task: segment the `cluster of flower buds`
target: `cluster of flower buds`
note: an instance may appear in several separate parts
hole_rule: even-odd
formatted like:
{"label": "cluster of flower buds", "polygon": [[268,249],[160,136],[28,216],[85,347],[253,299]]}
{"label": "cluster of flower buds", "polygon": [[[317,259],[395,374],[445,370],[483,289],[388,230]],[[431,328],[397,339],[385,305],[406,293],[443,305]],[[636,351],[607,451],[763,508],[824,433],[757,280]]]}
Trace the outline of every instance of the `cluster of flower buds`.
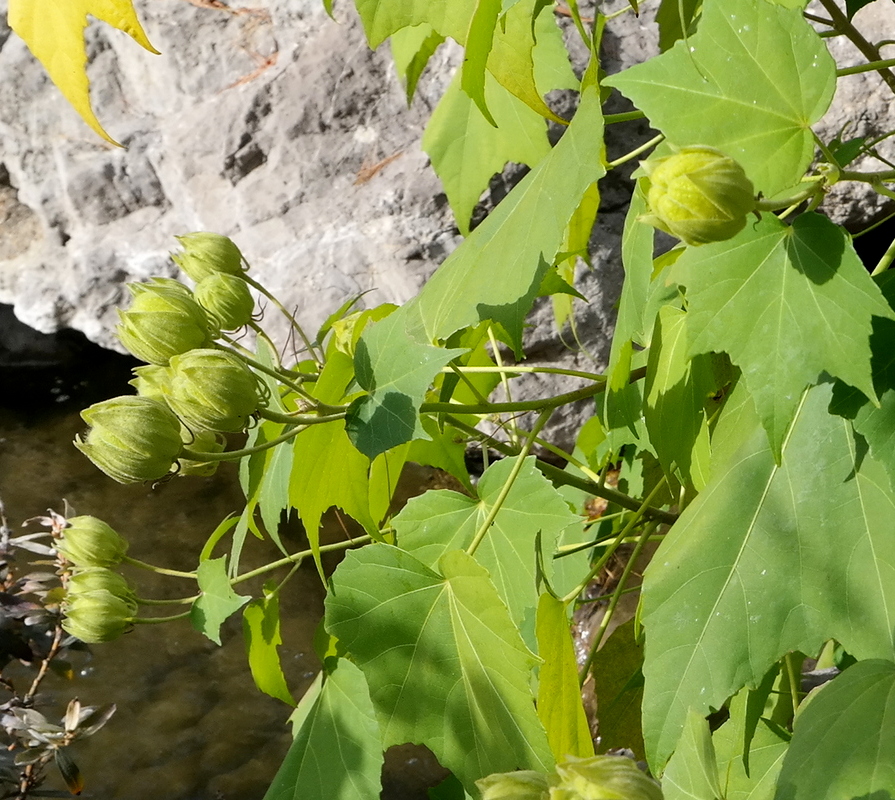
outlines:
{"label": "cluster of flower buds", "polygon": [[476,782],[481,792],[482,800],[663,800],[660,786],[643,772],[631,758],[618,755],[601,755],[583,759],[571,758],[566,762],[556,765],[555,772],[549,775],[527,770],[493,774]]}
{"label": "cluster of flower buds", "polygon": [[66,583],[66,593],[62,605],[64,617],[62,627],[70,634],[87,643],[98,643],[114,640],[130,628],[137,613],[137,603],[133,592],[124,577],[110,569],[122,561],[127,549],[127,542],[106,523],[93,516],[79,516],[70,518],[56,549],[68,563],[70,570]]}
{"label": "cluster of flower buds", "polygon": [[640,162],[648,180],[647,199],[649,213],[640,217],[641,221],[648,223],[682,240],[689,245],[698,245],[730,239],[745,227],[747,216],[755,207],[754,187],[740,164],[717,149],[701,145],[682,148],[670,156]]}
{"label": "cluster of flower buds", "polygon": [[74,442],[104,473],[123,484],[159,480],[173,471],[183,474],[212,475],[218,462],[179,458],[186,447],[193,452],[222,453],[225,443],[219,434],[244,430],[260,404],[259,384],[253,372],[233,353],[213,344],[222,330],[236,330],[249,322],[255,304],[243,277],[243,257],[234,243],[224,236],[208,233],[194,233],[178,238],[185,250],[173,259],[196,284],[195,293],[176,280],[157,278],[148,283],[128,285],[134,301],[128,310],[119,312],[118,337],[128,350],[148,366],[136,368],[133,384],[139,395],[114,398],[91,406],[81,414],[90,427],[85,437]]}

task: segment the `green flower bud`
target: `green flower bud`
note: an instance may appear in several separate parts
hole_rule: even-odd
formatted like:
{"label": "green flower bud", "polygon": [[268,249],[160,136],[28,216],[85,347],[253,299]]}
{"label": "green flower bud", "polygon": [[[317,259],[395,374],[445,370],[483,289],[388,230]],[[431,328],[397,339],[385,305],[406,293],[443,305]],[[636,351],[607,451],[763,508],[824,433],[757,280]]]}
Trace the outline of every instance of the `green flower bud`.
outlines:
{"label": "green flower bud", "polygon": [[123,396],[92,405],[80,414],[90,427],[86,439],[76,438],[74,443],[98,468],[120,483],[137,483],[149,480],[156,480],[167,474],[177,456],[183,450],[180,434],[180,422],[170,409],[158,401],[143,397]]}
{"label": "green flower bud", "polygon": [[214,273],[200,280],[196,285],[195,298],[209,313],[221,330],[236,330],[250,321],[254,308],[254,300],[245,281],[239,277],[226,273]]}
{"label": "green flower bud", "polygon": [[548,800],[549,781],[547,776],[539,772],[527,770],[521,770],[513,772],[492,774],[475,782],[480,791],[482,800]]}
{"label": "green flower bud", "polygon": [[136,613],[137,605],[134,593],[127,581],[122,575],[109,569],[100,567],[96,567],[77,571],[68,578],[66,601],[70,603],[72,598],[79,594],[101,591],[105,591],[126,602],[132,614]]}
{"label": "green flower bud", "polygon": [[209,232],[195,232],[183,236],[175,237],[185,249],[182,253],[173,255],[174,262],[191,278],[197,282],[214,273],[224,273],[236,275],[242,274],[242,255],[237,246],[227,237]]}
{"label": "green flower bud", "polygon": [[706,146],[692,146],[683,148],[671,156],[642,162],[642,166],[648,177],[647,201],[650,213],[639,218],[693,246],[730,239],[745,227],[747,215],[755,208],[754,187],[739,163],[714,148]]}
{"label": "green flower bud", "polygon": [[211,349],[200,349],[172,358],[170,366],[172,374],[167,396],[170,407],[189,428],[225,432],[241,431],[246,427],[249,416],[255,412],[259,403],[257,384],[254,374],[234,355],[223,351]]}
{"label": "green flower bud", "polygon": [[146,366],[133,369],[136,378],[128,383],[135,388],[139,396],[166,403],[164,391],[170,380],[170,371],[168,367],[150,364]]}
{"label": "green flower bud", "polygon": [[136,357],[151,364],[166,365],[171,357],[210,344],[209,326],[206,314],[187,288],[173,280],[156,278],[149,284],[127,284],[134,299],[128,311],[119,311],[120,323],[117,327],[117,335],[124,346]]}
{"label": "green flower bud", "polygon": [[77,567],[110,567],[119,563],[127,551],[128,542],[103,521],[93,516],[77,516],[67,520],[68,526],[64,531],[61,539],[57,544],[58,551],[69,561]]}
{"label": "green flower bud", "polygon": [[559,778],[559,784],[551,788],[549,794],[550,800],[662,800],[663,795],[659,785],[638,768],[634,761],[623,756],[608,756],[604,755],[583,759],[572,759],[556,766],[556,772]]}
{"label": "green flower bud", "polygon": [[[207,453],[218,453],[223,452],[226,443],[216,433],[206,430],[200,431],[193,436],[188,429],[182,428],[182,435],[184,443],[189,450]],[[181,458],[177,461],[179,466],[178,475],[185,476],[208,477],[215,473],[220,463],[216,461],[198,461]]]}
{"label": "green flower bud", "polygon": [[105,589],[68,593],[63,604],[63,614],[62,627],[66,632],[87,643],[99,643],[113,640],[121,636],[131,625],[136,614],[136,602],[119,596]]}

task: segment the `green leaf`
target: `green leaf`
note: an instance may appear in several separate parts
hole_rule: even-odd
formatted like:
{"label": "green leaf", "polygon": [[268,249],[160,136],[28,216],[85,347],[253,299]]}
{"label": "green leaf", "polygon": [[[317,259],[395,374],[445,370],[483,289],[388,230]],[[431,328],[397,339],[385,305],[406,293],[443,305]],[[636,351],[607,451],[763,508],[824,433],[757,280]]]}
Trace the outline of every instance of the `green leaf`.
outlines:
{"label": "green leaf", "polygon": [[300,708],[304,713],[293,742],[264,800],[308,800],[312,798],[331,800],[368,800],[379,796],[381,789],[380,781],[383,759],[378,726],[363,673],[347,659],[339,659],[336,666],[323,682],[322,689]]}
{"label": "green leaf", "polygon": [[494,126],[486,120],[470,98],[460,87],[459,73],[451,83],[429,120],[422,142],[423,149],[429,154],[433,166],[443,185],[461,233],[468,235],[472,212],[493,175],[501,171],[508,161],[534,166],[551,151],[544,119],[502,87],[489,75],[485,76],[484,94],[494,119]]}
{"label": "green leaf", "polygon": [[224,621],[249,601],[252,597],[236,595],[230,584],[226,567],[226,556],[215,559],[204,560],[200,563],[197,570],[197,579],[200,595],[194,602],[190,611],[190,621],[194,628],[217,644],[221,645],[220,628]]}
{"label": "green leaf", "polygon": [[281,643],[278,595],[271,587],[265,586],[265,597],[251,601],[243,611],[243,629],[249,664],[253,679],[259,690],[290,705],[295,705],[295,701],[290,693],[283,674],[277,649]]}
{"label": "green leaf", "polygon": [[517,351],[521,350],[521,335],[525,317],[531,307],[544,274],[560,249],[569,223],[587,189],[605,173],[601,158],[602,142],[602,116],[598,90],[591,88],[585,91],[574,119],[558,144],[441,266],[416,297],[391,316],[407,318],[405,335],[427,342],[446,338],[456,331],[489,318],[503,327]]}
{"label": "green leaf", "polygon": [[655,17],[659,28],[659,45],[662,52],[666,51],[677,41],[693,33],[692,29],[701,9],[702,0],[662,0]]}
{"label": "green leaf", "polygon": [[712,735],[717,762],[717,769],[723,797],[727,800],[772,800],[777,780],[789,742],[782,738],[776,729],[762,719],[755,720],[754,730],[750,724],[749,703],[755,693],[743,688],[729,703],[730,718]]}
{"label": "green leaf", "polygon": [[425,24],[414,27],[404,28],[394,33],[390,38],[390,45],[397,72],[405,83],[408,106],[413,99],[418,81],[432,55],[445,40],[444,37],[432,30],[431,26]]}
{"label": "green leaf", "polygon": [[358,343],[354,358],[355,378],[358,384],[369,393],[355,401],[349,409],[345,426],[350,440],[359,451],[371,459],[393,447],[426,435],[419,418],[419,408],[430,385],[443,366],[465,351],[460,349],[446,349],[420,343],[409,337],[404,327],[406,317],[399,311],[369,326]]}
{"label": "green leaf", "polygon": [[686,249],[672,268],[672,279],[686,286],[689,309],[687,317],[691,354],[726,351],[741,371],[774,449],[778,454],[803,389],[826,371],[874,398],[870,364],[871,315],[893,318],[893,312],[863,267],[846,234],[825,217],[813,213],[800,215],[789,228],[770,215],[729,241]]}
{"label": "green leaf", "polygon": [[524,645],[486,571],[462,551],[448,552],[438,562],[442,575],[429,569],[412,555],[389,545],[375,544],[347,554],[332,578],[333,590],[326,600],[327,629],[340,640],[367,677],[382,732],[382,747],[409,742],[425,743],[444,766],[456,775],[470,794],[478,796],[473,781],[494,773],[527,768],[545,772],[554,766],[545,732],[538,720],[530,687],[530,672],[537,660]]}
{"label": "green leaf", "polygon": [[835,64],[822,41],[798,9],[786,9],[761,0],[728,0],[705,4],[698,32],[662,55],[605,80],[606,85],[617,87],[677,146],[701,144],[715,146],[740,162],[758,191],[772,197],[798,183],[811,161],[815,146],[810,128],[828,109],[835,87]]}
{"label": "green leaf", "polygon": [[477,5],[472,17],[466,39],[466,49],[462,66],[460,70],[462,90],[471,98],[485,119],[492,125],[496,124],[488,109],[485,99],[485,89],[486,67],[494,36],[495,29],[501,9],[501,0],[477,0]]}
{"label": "green leaf", "polygon": [[660,310],[649,352],[648,371],[644,388],[645,396],[644,419],[659,461],[668,475],[678,473],[683,482],[701,490],[708,482],[710,453],[707,406],[715,388],[710,355],[696,355],[691,361],[688,352],[686,313],[670,306],[663,306]]}
{"label": "green leaf", "polygon": [[[528,457],[481,544],[476,551],[476,559],[489,572],[501,598],[508,608],[513,623],[522,629],[526,644],[533,649],[536,644],[534,625],[539,593],[536,584],[538,556],[536,545],[540,533],[542,556],[548,581],[552,574],[551,562],[557,538],[568,525],[581,525],[581,518],[571,512],[564,499],[535,466],[535,457]],[[445,551],[469,547],[477,530],[492,511],[518,458],[514,457],[497,461],[484,472],[477,486],[478,499],[447,490],[429,491],[411,500],[393,521],[398,544],[428,567],[435,568]]]}
{"label": "green leaf", "polygon": [[666,800],[720,800],[723,796],[719,785],[716,758],[708,723],[703,716],[691,709],[688,713],[683,732],[672,757],[662,778],[662,790]]}
{"label": "green leaf", "polygon": [[577,664],[565,604],[545,592],[539,599],[537,611],[537,631],[538,649],[544,661],[539,670],[538,689],[538,715],[545,728],[552,752],[557,761],[564,761],[569,756],[584,758],[594,756],[594,749],[587,720],[584,712],[579,685]]}
{"label": "green leaf", "polygon": [[390,36],[403,28],[427,23],[442,36],[450,37],[463,44],[477,5],[477,0],[450,0],[450,2],[431,2],[431,0],[402,0],[398,3],[393,0],[355,0],[355,5],[362,22],[371,49],[375,49]]}
{"label": "green leaf", "polygon": [[778,466],[763,431],[754,423],[741,433],[743,444],[715,473],[708,486],[683,513],[659,548],[644,576],[642,621],[647,632],[645,665],[644,732],[650,764],[658,772],[674,746],[690,707],[703,714],[722,705],[740,686],[759,684],[772,664],[788,651],[817,652],[824,641],[834,638],[858,658],[895,657],[892,622],[895,617],[895,544],[889,521],[895,517],[895,504],[884,469],[868,454],[857,453],[848,422],[827,412],[832,390],[828,384],[811,389],[801,401]]}
{"label": "green leaf", "polygon": [[634,633],[635,623],[633,619],[616,628],[595,655],[591,670],[598,707],[600,751],[605,752],[612,749],[625,748],[631,749],[639,759],[645,755],[641,723],[641,709],[644,683],[642,674],[643,648],[637,641]]}
{"label": "green leaf", "polygon": [[465,461],[466,436],[450,425],[439,428],[435,420],[429,417],[422,417],[422,424],[428,435],[430,440],[416,440],[411,443],[408,460],[419,464],[433,466],[450,474],[458,480],[467,490],[472,491],[472,485]]}
{"label": "green leaf", "polygon": [[867,660],[851,666],[817,693],[796,720],[793,736],[779,776],[776,800],[850,800],[854,798],[887,798],[895,794],[895,665],[891,661]]}

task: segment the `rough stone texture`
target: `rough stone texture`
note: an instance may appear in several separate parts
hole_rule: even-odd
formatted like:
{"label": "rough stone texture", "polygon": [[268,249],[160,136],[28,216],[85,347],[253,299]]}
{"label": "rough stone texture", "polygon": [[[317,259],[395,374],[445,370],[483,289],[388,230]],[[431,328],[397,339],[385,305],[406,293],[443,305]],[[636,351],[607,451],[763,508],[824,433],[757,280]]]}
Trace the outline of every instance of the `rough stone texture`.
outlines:
{"label": "rough stone texture", "polygon": [[[71,326],[104,346],[114,347],[115,305],[127,301],[123,283],[176,272],[168,257],[175,234],[205,229],[232,235],[252,263],[253,271],[312,330],[348,297],[370,289],[364,304],[407,300],[460,241],[439,183],[419,145],[422,129],[458,60],[457,49],[441,48],[409,110],[387,51],[369,52],[350,2],[336,4],[336,23],[326,16],[319,0],[247,0],[224,6],[217,0],[144,0],[138,6],[150,39],[164,55],[155,57],[109,26],[94,24],[86,30],[95,108],[111,134],[128,148],[113,148],[95,136],[66,104],[18,38],[0,27],[0,71],[17,78],[0,84],[0,302],[13,303],[18,318],[44,333]],[[621,280],[619,238],[630,190],[624,174],[613,173],[603,182],[599,220],[592,239],[592,270],[582,268],[579,288],[591,302],[578,306],[577,329],[582,347],[574,354],[567,345],[573,337],[554,332],[548,301],[537,306],[525,345],[530,358],[598,368],[604,366]],[[855,135],[871,135],[891,124],[890,93],[873,72],[845,80],[823,125],[830,136],[848,119],[856,120]],[[656,53],[657,34],[648,5],[639,19],[628,13],[612,21],[604,37],[604,67],[614,73]],[[844,225],[881,215],[885,206],[878,196],[847,186],[836,190],[823,208]],[[895,29],[895,5],[876,2],[861,10],[855,22],[869,34]],[[651,136],[646,124],[610,127],[606,139],[610,159]],[[492,206],[524,171],[511,169],[494,180],[478,216]],[[536,396],[579,385],[531,378],[516,396]],[[856,63],[859,57],[837,39],[830,42],[839,63]],[[553,433],[566,442],[579,422],[571,417],[556,421]],[[580,64],[587,56],[565,19],[566,36]],[[608,110],[623,110],[625,102],[616,96]],[[612,0],[606,11],[627,6],[627,0]],[[572,111],[568,96],[555,99]]]}

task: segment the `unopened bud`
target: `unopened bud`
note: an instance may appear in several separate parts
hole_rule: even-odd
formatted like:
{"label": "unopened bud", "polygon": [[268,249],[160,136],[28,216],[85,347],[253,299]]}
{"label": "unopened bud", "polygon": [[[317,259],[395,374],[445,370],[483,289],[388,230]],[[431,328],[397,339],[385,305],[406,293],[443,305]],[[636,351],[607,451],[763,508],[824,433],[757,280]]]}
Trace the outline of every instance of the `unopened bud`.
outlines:
{"label": "unopened bud", "polygon": [[85,439],[76,438],[74,444],[100,469],[119,483],[137,483],[161,478],[168,473],[176,457],[183,449],[180,434],[180,422],[169,408],[158,401],[143,397],[123,396],[92,405],[80,414],[90,427]]}
{"label": "unopened bud", "polygon": [[166,402],[164,391],[170,380],[170,371],[168,367],[150,364],[142,367],[135,368],[133,371],[136,377],[128,383],[135,388],[138,395],[164,403]]}
{"label": "unopened bud", "polygon": [[222,272],[209,275],[198,282],[195,291],[195,296],[200,305],[207,310],[221,330],[230,331],[235,330],[245,325],[250,321],[254,308],[254,300],[244,280],[237,276]]}
{"label": "unopened bud", "polygon": [[184,248],[183,252],[172,256],[175,263],[191,278],[197,283],[209,275],[220,272],[235,275],[243,273],[242,255],[237,246],[228,237],[208,232],[195,232],[186,235],[175,237]]}
{"label": "unopened bud", "polygon": [[100,567],[76,570],[68,579],[66,588],[68,597],[89,592],[100,591],[106,591],[123,600],[133,609],[132,613],[135,613],[137,607],[134,592],[124,577],[111,569]]}
{"label": "unopened bud", "polygon": [[512,772],[492,774],[475,782],[481,793],[481,800],[547,800],[549,785],[548,777],[541,773],[529,770],[521,770]]}
{"label": "unopened bud", "polygon": [[634,761],[623,756],[602,755],[584,759],[572,759],[556,766],[559,784],[550,788],[549,800],[662,800],[663,796],[660,786],[637,767]]}
{"label": "unopened bud", "polygon": [[730,239],[745,227],[747,215],[756,207],[753,185],[738,162],[712,147],[704,146],[683,147],[670,156],[640,163],[648,178],[647,200],[649,213],[639,218],[691,245],[698,245]]}
{"label": "unopened bud", "polygon": [[[119,637],[130,628],[136,615],[137,605],[133,597],[123,597],[106,589],[98,589],[69,591],[63,603],[63,614],[62,627],[70,634],[87,643],[98,643],[110,641]],[[90,578],[84,582],[102,582],[104,579]]]}
{"label": "unopened bud", "polygon": [[259,403],[257,383],[254,375],[236,356],[224,351],[209,349],[199,349],[171,359],[171,380],[167,397],[169,405],[189,428],[223,432],[234,432],[244,430],[249,418],[257,409]]}
{"label": "unopened bud", "polygon": [[[222,453],[226,444],[221,437],[212,431],[206,430],[199,431],[193,435],[186,429],[182,429],[182,435],[185,446],[190,450],[205,453]],[[207,477],[215,473],[220,463],[219,461],[199,461],[182,458],[178,460],[179,469],[177,475],[184,476]]]}
{"label": "unopened bud", "polygon": [[210,338],[207,316],[186,287],[173,280],[157,278],[147,284],[129,284],[128,287],[134,299],[128,311],[119,310],[120,322],[116,330],[120,341],[134,356],[150,364],[165,365],[172,356],[209,344]]}
{"label": "unopened bud", "polygon": [[86,515],[70,518],[57,547],[59,551],[66,559],[77,567],[110,567],[119,563],[126,553],[128,546],[127,541],[103,521],[95,517]]}

